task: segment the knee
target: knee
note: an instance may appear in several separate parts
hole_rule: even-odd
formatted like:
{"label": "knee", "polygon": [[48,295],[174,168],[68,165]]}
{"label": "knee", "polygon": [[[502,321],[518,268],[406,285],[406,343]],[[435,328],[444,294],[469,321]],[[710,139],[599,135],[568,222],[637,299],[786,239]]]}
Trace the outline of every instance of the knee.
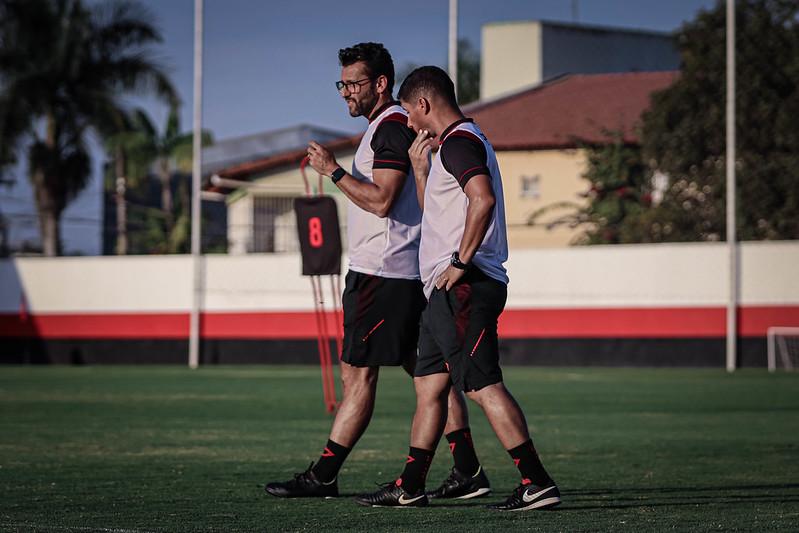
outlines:
{"label": "knee", "polygon": [[359,394],[365,391],[370,391],[374,390],[378,377],[377,369],[371,368],[358,368],[358,369],[342,372],[342,378],[343,390],[344,394]]}
{"label": "knee", "polygon": [[427,377],[415,379],[415,387],[418,404],[440,404],[447,407],[447,399],[449,392],[449,385],[448,381],[443,380],[427,376]]}

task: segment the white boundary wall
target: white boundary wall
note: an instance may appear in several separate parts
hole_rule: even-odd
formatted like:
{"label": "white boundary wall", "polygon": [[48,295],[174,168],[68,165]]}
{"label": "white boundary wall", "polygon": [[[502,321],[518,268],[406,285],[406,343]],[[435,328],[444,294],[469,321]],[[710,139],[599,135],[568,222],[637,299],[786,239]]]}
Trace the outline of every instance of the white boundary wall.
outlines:
{"label": "white boundary wall", "polygon": [[[511,279],[508,308],[526,309],[547,308],[724,306],[727,298],[726,249],[724,243],[695,243],[690,244],[624,245],[537,250],[512,250],[507,265]],[[26,311],[33,313],[104,313],[189,312],[191,300],[191,260],[189,256],[137,256],[123,257],[14,258],[0,261],[0,314],[20,313],[24,291]],[[313,310],[310,282],[300,275],[300,258],[294,254],[265,254],[244,256],[210,255],[205,258],[206,276],[203,309],[212,312]],[[772,305],[799,304],[799,241],[744,243],[741,247],[741,305]],[[325,281],[325,298],[329,301],[329,284]]]}

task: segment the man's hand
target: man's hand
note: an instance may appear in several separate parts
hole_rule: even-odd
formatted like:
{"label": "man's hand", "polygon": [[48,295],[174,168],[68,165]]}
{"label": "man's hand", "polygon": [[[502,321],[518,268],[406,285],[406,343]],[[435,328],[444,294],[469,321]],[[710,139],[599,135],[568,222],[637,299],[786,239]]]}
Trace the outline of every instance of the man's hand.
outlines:
{"label": "man's hand", "polygon": [[428,175],[430,163],[429,158],[430,153],[435,143],[428,130],[420,129],[414,141],[409,148],[408,152],[415,177],[418,179],[426,179]]}
{"label": "man's hand", "polygon": [[331,176],[333,171],[334,171],[339,167],[332,152],[323,146],[314,141],[310,141],[307,149],[309,163],[317,172],[325,176]]}
{"label": "man's hand", "polygon": [[449,291],[454,284],[464,275],[466,271],[455,267],[451,265],[437,278],[435,285],[438,290],[445,286],[445,290]]}

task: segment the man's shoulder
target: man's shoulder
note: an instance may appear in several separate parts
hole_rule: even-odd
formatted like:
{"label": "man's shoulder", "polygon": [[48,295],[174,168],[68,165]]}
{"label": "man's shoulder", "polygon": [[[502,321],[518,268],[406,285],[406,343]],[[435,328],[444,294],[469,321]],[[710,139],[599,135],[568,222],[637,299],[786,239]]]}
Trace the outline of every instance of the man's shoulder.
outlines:
{"label": "man's shoulder", "polygon": [[373,148],[379,145],[392,144],[397,141],[402,145],[397,147],[399,150],[407,150],[413,141],[414,135],[413,131],[408,126],[408,120],[407,113],[399,106],[392,106],[378,118],[371,140]]}
{"label": "man's shoulder", "polygon": [[472,123],[464,123],[446,135],[441,144],[442,150],[446,145],[453,146],[474,143],[483,145],[487,140],[480,130],[475,127],[470,127]]}

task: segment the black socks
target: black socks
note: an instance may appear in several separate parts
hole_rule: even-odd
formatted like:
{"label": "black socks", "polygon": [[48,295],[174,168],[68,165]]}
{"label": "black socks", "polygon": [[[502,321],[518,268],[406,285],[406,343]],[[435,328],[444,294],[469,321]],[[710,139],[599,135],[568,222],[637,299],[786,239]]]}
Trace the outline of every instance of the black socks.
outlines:
{"label": "black socks", "polygon": [[468,427],[451,432],[445,436],[453,456],[455,468],[461,473],[467,476],[474,476],[477,472],[480,466],[473,444],[469,427]]}
{"label": "black socks", "polygon": [[317,463],[313,466],[312,470],[318,480],[324,483],[328,483],[334,480],[337,476],[339,471],[351,449],[336,443],[332,440],[328,440],[327,444]]}
{"label": "black socks", "polygon": [[424,488],[427,474],[435,452],[418,448],[410,447],[407,461],[403,473],[396,482],[397,485],[402,487],[408,494],[416,494],[419,490]]}
{"label": "black socks", "polygon": [[542,487],[546,487],[555,484],[544,468],[535,449],[531,439],[524,443],[508,451],[510,455],[520,472],[522,477],[522,484],[534,484]]}

